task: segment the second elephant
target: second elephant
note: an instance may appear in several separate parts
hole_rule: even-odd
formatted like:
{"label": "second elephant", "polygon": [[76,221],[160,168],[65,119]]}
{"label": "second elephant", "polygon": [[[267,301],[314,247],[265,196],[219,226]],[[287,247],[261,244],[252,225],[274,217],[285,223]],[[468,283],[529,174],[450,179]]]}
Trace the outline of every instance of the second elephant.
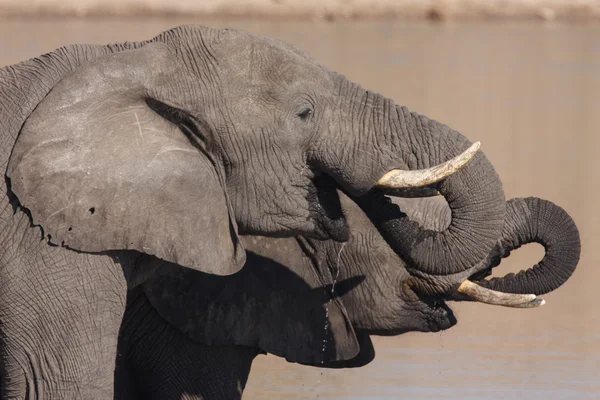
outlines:
{"label": "second elephant", "polygon": [[[580,244],[577,228],[567,213],[553,203],[537,198],[513,199],[507,202],[507,216],[501,238],[490,254],[464,274],[425,277],[394,252],[368,218],[352,201],[340,194],[351,231],[348,243],[312,240],[301,237],[282,239],[248,236],[243,238],[245,247],[250,250],[247,264],[239,273],[228,277],[212,276],[174,266],[164,274],[153,277],[131,294],[121,333],[117,380],[117,394],[127,398],[162,399],[179,398],[202,399],[223,399],[240,398],[254,357],[261,352],[269,352],[293,362],[326,367],[356,367],[370,362],[375,356],[369,334],[395,335],[410,331],[433,332],[449,328],[457,322],[445,300],[469,300],[455,290],[468,277],[480,286],[508,293],[529,293],[542,294],[555,290],[571,276],[579,260]],[[434,199],[395,199],[396,206],[386,201],[382,208],[397,206],[426,229],[444,230],[451,219],[447,205]],[[513,250],[529,242],[541,243],[547,251],[540,263],[515,275],[511,274],[500,278],[484,279]],[[339,360],[338,354],[352,347],[358,347],[359,354],[351,360]]]}

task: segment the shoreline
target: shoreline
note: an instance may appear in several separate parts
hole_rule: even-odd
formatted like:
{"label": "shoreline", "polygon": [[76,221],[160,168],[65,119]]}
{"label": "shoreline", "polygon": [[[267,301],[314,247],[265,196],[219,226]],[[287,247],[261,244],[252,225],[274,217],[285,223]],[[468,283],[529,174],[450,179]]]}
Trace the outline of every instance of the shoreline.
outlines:
{"label": "shoreline", "polygon": [[32,4],[23,0],[0,0],[0,19],[15,18],[50,18],[83,17],[95,18],[112,17],[180,17],[185,16],[223,18],[242,18],[294,20],[367,20],[371,19],[394,20],[431,20],[435,21],[474,20],[484,21],[489,20],[588,21],[600,21],[600,0],[385,0],[374,1],[362,0],[208,0],[204,1],[192,0],[182,0],[176,3],[169,3],[158,0],[67,0],[37,0]]}

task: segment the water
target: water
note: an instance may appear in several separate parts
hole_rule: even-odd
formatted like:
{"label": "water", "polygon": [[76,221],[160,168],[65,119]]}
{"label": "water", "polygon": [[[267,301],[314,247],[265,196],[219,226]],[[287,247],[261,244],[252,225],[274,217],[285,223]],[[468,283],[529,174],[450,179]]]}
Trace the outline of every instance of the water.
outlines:
{"label": "water", "polygon": [[[330,293],[332,296],[335,295],[335,285],[336,285],[340,270],[340,263],[341,255],[346,243],[342,243],[339,248],[336,260],[335,269],[332,283]],[[327,349],[327,339],[329,332],[329,305],[331,301],[330,299],[325,305],[324,336],[322,350],[322,354],[324,355]],[[321,364],[324,364],[324,359],[322,359]]]}
{"label": "water", "polygon": [[[537,195],[562,205],[577,222],[582,238],[582,258],[577,272],[565,286],[545,297],[547,304],[540,309],[526,310],[505,309],[477,304],[454,304],[459,324],[443,334],[410,333],[399,337],[375,339],[377,358],[367,367],[350,370],[325,370],[290,364],[278,358],[259,356],[254,365],[244,398],[249,400],[269,398],[372,399],[596,399],[600,398],[600,314],[598,310],[599,254],[593,252],[600,239],[599,182],[600,156],[600,26],[520,23],[448,24],[369,22],[332,24],[303,22],[142,20],[113,21],[4,21],[0,23],[0,64],[10,64],[72,42],[100,43],[149,38],[162,30],[183,23],[196,22],[214,26],[230,26],[283,39],[302,48],[325,64],[368,88],[379,91],[414,110],[447,123],[472,139],[482,141],[482,148],[495,165],[503,181],[507,197]],[[503,263],[502,272],[520,269],[537,261],[541,254],[539,246],[527,246]]]}

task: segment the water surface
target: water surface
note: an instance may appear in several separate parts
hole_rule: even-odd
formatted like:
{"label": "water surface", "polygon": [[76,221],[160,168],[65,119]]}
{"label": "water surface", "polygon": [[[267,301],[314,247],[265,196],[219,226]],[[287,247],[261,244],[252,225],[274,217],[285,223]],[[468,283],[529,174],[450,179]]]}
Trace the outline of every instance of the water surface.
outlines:
{"label": "water surface", "polygon": [[[310,53],[324,64],[369,88],[393,98],[399,103],[444,122],[481,144],[502,178],[507,198],[533,195],[549,199],[564,207],[577,222],[582,237],[582,259],[574,277],[556,292],[545,296],[548,305],[536,310],[514,310],[476,304],[453,305],[459,324],[447,332],[433,334],[411,333],[399,337],[375,339],[377,358],[366,367],[350,370],[325,370],[290,364],[273,356],[260,356],[254,364],[244,399],[286,398],[355,399],[600,399],[600,314],[598,310],[599,254],[594,252],[600,245],[600,213],[598,205],[600,186],[600,26],[514,23],[488,24],[449,24],[360,22],[335,24],[302,22],[128,19],[107,21],[96,20],[0,21],[0,66],[41,54],[68,43],[101,43],[149,38],[163,30],[182,23],[195,22],[218,27],[233,27],[283,39]],[[527,246],[503,263],[502,272],[519,270],[536,262],[542,253],[539,246]]]}

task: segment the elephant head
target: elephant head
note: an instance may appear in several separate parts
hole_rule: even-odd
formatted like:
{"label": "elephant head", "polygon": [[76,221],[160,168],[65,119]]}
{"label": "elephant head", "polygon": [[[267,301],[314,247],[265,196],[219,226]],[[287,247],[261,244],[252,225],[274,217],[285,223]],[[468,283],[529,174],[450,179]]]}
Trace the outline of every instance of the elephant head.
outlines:
{"label": "elephant head", "polygon": [[[354,296],[352,292],[341,297],[351,315],[362,315],[354,324],[367,331],[388,334],[392,332],[399,333],[409,330],[436,331],[450,326],[456,321],[444,301],[474,301],[495,305],[518,308],[530,308],[544,305],[544,300],[535,296],[548,293],[556,289],[569,279],[578,264],[580,253],[580,239],[576,225],[566,211],[552,202],[535,197],[510,199],[506,204],[507,216],[501,236],[492,251],[482,260],[466,271],[453,275],[430,275],[414,268],[404,260],[382,255],[389,253],[389,248],[381,245],[382,237],[369,231],[367,221],[356,218],[356,223],[367,236],[377,238],[369,240],[371,245],[364,247],[376,249],[375,253],[385,261],[372,261],[374,257],[365,250],[355,250],[347,255],[349,265],[362,252],[361,265],[379,264],[382,271],[393,271],[400,264],[400,271],[395,279],[389,279],[390,272],[383,275],[387,277],[369,275],[371,282],[375,282],[379,293],[391,292],[390,287],[402,287],[395,299],[390,297],[385,301],[374,301],[365,296]],[[398,208],[407,214],[416,222],[428,229],[440,231],[449,226],[451,215],[447,204],[436,199],[394,199],[393,203],[388,202],[386,207]],[[526,244],[535,242],[543,245],[545,252],[543,259],[537,264],[518,273],[486,279],[495,267],[514,250]],[[412,306],[420,304],[419,312],[406,318],[399,318],[403,313],[396,310],[406,309],[407,299],[413,297]],[[427,316],[426,323],[412,327],[408,321],[418,320],[417,315]],[[366,308],[362,299],[370,299]],[[388,325],[382,325],[380,321],[388,321]],[[358,232],[357,237],[365,235]],[[398,315],[394,319],[389,315]],[[353,205],[347,203],[348,209]]]}
{"label": "elephant head", "polygon": [[[513,307],[536,307],[544,302],[531,293],[542,294],[556,289],[571,276],[579,260],[580,246],[578,231],[573,221],[563,209],[550,202],[538,198],[514,199],[507,202],[507,216],[502,234],[493,250],[468,270],[454,275],[425,275],[396,253],[364,213],[346,195],[340,194],[342,207],[350,227],[350,237],[346,243],[314,240],[300,237],[281,239],[251,236],[242,237],[249,254],[247,265],[237,274],[226,277],[214,277],[187,269],[174,267],[144,283],[143,289],[152,306],[166,320],[197,342],[210,345],[241,345],[254,347],[283,357],[290,361],[323,366],[361,366],[375,357],[368,334],[394,335],[411,331],[434,332],[449,328],[457,322],[445,300],[468,300]],[[398,207],[424,228],[439,231],[445,229],[451,219],[448,204],[432,199],[395,199],[394,207]],[[539,264],[518,274],[488,280],[484,279],[511,250],[529,242],[538,242],[546,248],[545,256]]]}
{"label": "elephant head", "polygon": [[[89,47],[73,48],[68,67],[72,72],[61,77],[24,121],[7,167],[10,188],[50,243],[85,252],[130,249],[204,272],[220,275],[235,273],[244,264],[245,252],[238,234],[286,237],[297,235],[318,239],[347,240],[349,234],[336,189],[342,189],[354,199],[374,197],[374,189],[393,194],[408,190],[439,191],[447,200],[453,215],[449,226],[442,233],[424,229],[406,218],[395,218],[393,234],[400,244],[396,249],[416,270],[442,275],[463,272],[488,254],[500,236],[505,214],[504,194],[498,177],[487,158],[461,134],[438,122],[415,113],[332,72],[303,53],[284,43],[234,30],[217,30],[196,26],[183,26],[166,32],[149,41],[110,46],[92,58]],[[53,55],[40,62],[56,62]]]}
{"label": "elephant head", "polygon": [[[411,271],[411,285],[421,294],[471,299],[487,303],[515,307],[536,307],[545,303],[535,296],[553,291],[570,277],[579,260],[580,244],[577,228],[568,214],[559,207],[550,202],[533,197],[524,199],[513,199],[507,202],[507,214],[502,234],[496,245],[486,257],[470,268],[455,274],[440,275],[432,274],[415,267],[407,261],[407,269]],[[400,240],[395,232],[398,226],[396,218],[403,219],[410,215],[423,226],[434,231],[444,231],[451,223],[451,211],[444,202],[422,203],[426,206],[416,206],[407,199],[393,201],[379,194],[368,198],[369,206],[364,207],[372,222],[379,227],[380,232],[393,249],[404,248],[408,245]],[[499,265],[501,259],[508,256],[510,252],[524,244],[533,242],[540,243],[546,248],[546,256],[539,264],[516,275],[510,274],[502,278],[494,278],[488,281],[480,280],[490,274],[493,267]]]}

